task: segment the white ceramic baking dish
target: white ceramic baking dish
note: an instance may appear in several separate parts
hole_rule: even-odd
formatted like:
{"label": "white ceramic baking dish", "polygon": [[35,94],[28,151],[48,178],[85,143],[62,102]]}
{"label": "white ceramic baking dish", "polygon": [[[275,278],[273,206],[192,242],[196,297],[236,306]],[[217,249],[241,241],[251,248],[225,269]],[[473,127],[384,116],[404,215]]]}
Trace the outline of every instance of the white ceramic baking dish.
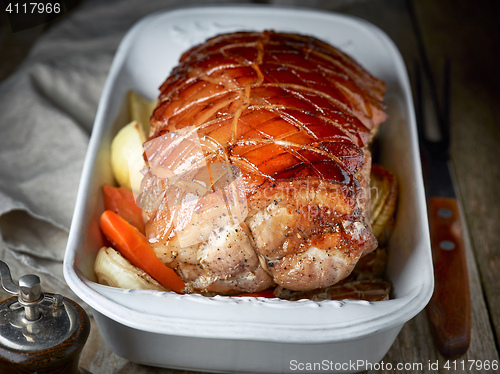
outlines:
{"label": "white ceramic baking dish", "polygon": [[[379,362],[389,349],[403,325],[425,307],[432,293],[433,278],[426,210],[410,86],[402,58],[390,39],[378,29],[364,21],[343,15],[299,9],[253,6],[224,6],[182,9],[154,14],[142,20],[130,30],[119,46],[102,94],[84,167],[64,264],[64,274],[69,285],[78,296],[90,306],[104,339],[115,353],[134,362],[157,366],[209,371],[236,372],[295,372],[303,369],[309,372],[359,371],[364,369],[366,364]],[[157,89],[167,76],[182,52],[192,45],[219,33],[243,30],[262,30],[266,28],[314,35],[342,49],[387,83],[387,109],[390,119],[381,127],[379,161],[396,174],[400,184],[400,198],[395,229],[390,242],[387,274],[394,286],[392,300],[371,303],[355,301],[292,302],[274,299],[217,297],[209,298],[196,295],[181,295],[151,291],[116,289],[96,284],[92,268],[96,253],[103,243],[97,220],[103,209],[101,185],[113,182],[109,162],[110,139],[126,121],[122,105],[127,92],[132,89],[151,99],[157,97]]]}

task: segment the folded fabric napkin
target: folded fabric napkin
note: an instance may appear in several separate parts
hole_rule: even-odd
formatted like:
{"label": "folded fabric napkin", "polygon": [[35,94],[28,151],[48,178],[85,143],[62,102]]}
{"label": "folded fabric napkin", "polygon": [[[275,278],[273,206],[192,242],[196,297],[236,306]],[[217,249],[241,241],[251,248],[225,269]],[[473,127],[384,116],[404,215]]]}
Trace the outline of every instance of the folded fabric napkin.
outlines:
{"label": "folded fabric napkin", "polygon": [[[0,259],[9,264],[14,280],[29,272],[41,276],[43,291],[56,292],[75,298],[65,283],[62,273],[62,264],[82,167],[99,99],[112,59],[121,39],[129,28],[142,17],[154,11],[175,7],[198,4],[207,5],[206,1],[161,0],[142,2],[131,0],[95,1],[83,1],[62,20],[43,35],[34,46],[26,59],[13,74],[0,85]],[[212,3],[223,3],[227,1],[212,1]]]}

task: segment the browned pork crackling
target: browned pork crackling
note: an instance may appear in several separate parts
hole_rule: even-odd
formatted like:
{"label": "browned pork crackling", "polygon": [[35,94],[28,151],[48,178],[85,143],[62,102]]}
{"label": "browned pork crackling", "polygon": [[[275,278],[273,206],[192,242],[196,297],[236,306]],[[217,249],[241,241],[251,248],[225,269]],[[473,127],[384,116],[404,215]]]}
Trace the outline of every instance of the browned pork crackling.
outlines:
{"label": "browned pork crackling", "polygon": [[158,257],[182,277],[188,292],[231,294],[260,291],[275,286],[296,291],[306,291],[331,286],[349,275],[360,257],[376,249],[377,243],[369,223],[369,186],[371,155],[368,146],[385,117],[383,99],[386,84],[373,76],[347,55],[330,45],[313,37],[272,31],[258,32],[239,32],[216,36],[184,53],[168,78],[161,87],[157,106],[151,118],[150,140],[145,145],[148,170],[143,181],[143,191],[140,197],[146,220],[146,234]]}

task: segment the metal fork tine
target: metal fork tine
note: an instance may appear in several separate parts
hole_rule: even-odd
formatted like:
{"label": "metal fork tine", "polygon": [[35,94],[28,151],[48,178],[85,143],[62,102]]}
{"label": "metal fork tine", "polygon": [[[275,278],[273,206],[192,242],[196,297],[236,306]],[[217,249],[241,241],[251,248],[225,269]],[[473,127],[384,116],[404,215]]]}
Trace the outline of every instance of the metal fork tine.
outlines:
{"label": "metal fork tine", "polygon": [[425,132],[424,117],[424,110],[422,82],[422,74],[420,65],[417,60],[414,62],[415,82],[415,104],[416,114],[417,130],[419,139],[422,144],[426,146],[428,139]]}
{"label": "metal fork tine", "polygon": [[[443,71],[443,80],[442,99],[441,104],[438,100],[438,96],[437,91],[430,80],[425,71],[418,62],[415,62],[415,90],[416,95],[415,102],[417,121],[418,134],[422,144],[428,151],[435,152],[439,151],[447,153],[450,142],[450,62],[447,58]],[[426,121],[426,96],[427,94],[432,102],[433,111],[435,116],[435,121],[439,131],[439,140],[431,140],[427,134]]]}
{"label": "metal fork tine", "polygon": [[451,67],[449,58],[446,58],[443,73],[442,109],[440,117],[440,128],[442,144],[444,146],[448,149],[450,144],[450,98],[450,75]]}
{"label": "metal fork tine", "polygon": [[[449,63],[445,63],[443,81],[443,89],[442,93],[443,97],[442,107],[441,108],[438,101],[439,95],[422,66],[416,64],[415,75],[415,90],[416,96],[415,101],[417,121],[417,125],[421,150],[423,171],[426,182],[426,193],[430,196],[446,196],[451,197],[455,195],[448,169],[448,162],[450,138],[449,121],[449,103],[450,99],[449,86]],[[440,132],[438,140],[431,139],[428,130],[430,130],[430,126],[434,126],[434,128]]]}

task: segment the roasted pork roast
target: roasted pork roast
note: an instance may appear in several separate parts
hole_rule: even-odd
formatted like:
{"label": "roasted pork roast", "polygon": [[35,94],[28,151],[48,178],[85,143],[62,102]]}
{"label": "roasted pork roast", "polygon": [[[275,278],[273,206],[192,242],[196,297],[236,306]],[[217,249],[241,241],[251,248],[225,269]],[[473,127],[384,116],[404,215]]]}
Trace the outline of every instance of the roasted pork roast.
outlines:
{"label": "roasted pork roast", "polygon": [[369,223],[369,186],[371,155],[368,147],[385,115],[383,100],[385,84],[370,74],[351,58],[331,45],[309,36],[266,31],[262,32],[240,32],[216,36],[184,53],[168,78],[161,87],[157,106],[151,118],[150,140],[145,144],[147,171],[143,180],[140,201],[144,210],[147,236],[158,257],[184,279],[187,292],[231,294],[260,291],[276,285],[288,290],[305,291],[331,286],[349,275],[360,257],[376,248],[377,243]]}

